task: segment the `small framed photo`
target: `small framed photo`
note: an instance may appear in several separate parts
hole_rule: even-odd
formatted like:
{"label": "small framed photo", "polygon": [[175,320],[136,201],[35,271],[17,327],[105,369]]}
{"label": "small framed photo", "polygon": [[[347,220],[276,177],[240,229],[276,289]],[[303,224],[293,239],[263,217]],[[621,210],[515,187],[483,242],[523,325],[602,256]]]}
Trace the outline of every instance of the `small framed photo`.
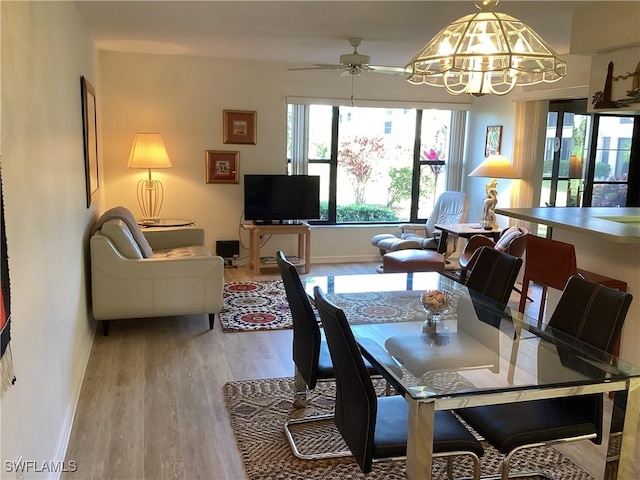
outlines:
{"label": "small framed photo", "polygon": [[485,158],[492,154],[499,154],[501,147],[502,125],[495,126],[489,126],[487,127],[485,147]]}
{"label": "small framed photo", "polygon": [[83,76],[81,77],[82,114],[84,149],[86,192],[86,207],[89,208],[92,200],[92,195],[99,189],[99,177],[97,127],[96,100],[95,90],[89,81]]}
{"label": "small framed photo", "polygon": [[239,183],[239,151],[228,151],[206,150],[206,183],[226,183],[235,184]]}
{"label": "small framed photo", "polygon": [[256,144],[256,117],[257,113],[254,111],[243,111],[223,110],[223,142],[226,144]]}

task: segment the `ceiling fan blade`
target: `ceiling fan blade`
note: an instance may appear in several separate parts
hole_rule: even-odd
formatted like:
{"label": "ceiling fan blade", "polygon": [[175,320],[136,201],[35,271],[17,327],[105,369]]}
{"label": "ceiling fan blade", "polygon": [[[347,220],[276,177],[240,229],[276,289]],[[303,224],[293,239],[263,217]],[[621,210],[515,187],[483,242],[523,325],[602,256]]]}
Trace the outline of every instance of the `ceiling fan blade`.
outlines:
{"label": "ceiling fan blade", "polygon": [[404,76],[406,71],[403,67],[382,66],[374,65],[369,65],[371,72],[378,73],[400,75]]}
{"label": "ceiling fan blade", "polygon": [[291,68],[286,69],[289,71],[314,70],[330,69],[339,70],[344,70],[349,68],[349,66],[336,64],[312,64],[315,66],[311,67]]}

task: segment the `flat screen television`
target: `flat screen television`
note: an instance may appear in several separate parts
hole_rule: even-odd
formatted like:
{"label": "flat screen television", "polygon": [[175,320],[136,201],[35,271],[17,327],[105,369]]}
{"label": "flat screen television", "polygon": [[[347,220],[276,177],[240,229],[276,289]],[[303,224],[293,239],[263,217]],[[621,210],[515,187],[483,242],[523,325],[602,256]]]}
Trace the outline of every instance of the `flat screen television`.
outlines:
{"label": "flat screen television", "polygon": [[264,175],[253,174],[244,176],[244,218],[259,223],[286,223],[292,221],[320,219],[320,202],[319,198],[320,182],[320,176],[298,175]]}

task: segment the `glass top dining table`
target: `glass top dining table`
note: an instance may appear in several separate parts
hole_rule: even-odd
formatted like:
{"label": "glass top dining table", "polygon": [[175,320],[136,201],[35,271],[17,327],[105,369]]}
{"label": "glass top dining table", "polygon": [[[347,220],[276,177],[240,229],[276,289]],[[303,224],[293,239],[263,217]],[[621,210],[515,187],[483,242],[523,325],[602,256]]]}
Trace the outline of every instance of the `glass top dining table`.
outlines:
{"label": "glass top dining table", "polygon": [[[343,309],[364,355],[389,382],[402,392],[409,403],[410,417],[407,450],[407,477],[413,479],[431,479],[431,456],[423,453],[432,451],[434,411],[529,400],[626,390],[628,397],[617,479],[631,479],[634,451],[640,413],[640,369],[546,325],[537,328],[537,319],[530,318],[511,308],[500,309],[489,299],[438,273],[417,273],[325,276],[303,278],[306,292],[313,298],[313,287],[319,286],[332,302]],[[424,309],[421,297],[426,291],[438,291],[447,294],[446,311],[432,316]],[[400,368],[390,367],[384,360],[390,353]]]}

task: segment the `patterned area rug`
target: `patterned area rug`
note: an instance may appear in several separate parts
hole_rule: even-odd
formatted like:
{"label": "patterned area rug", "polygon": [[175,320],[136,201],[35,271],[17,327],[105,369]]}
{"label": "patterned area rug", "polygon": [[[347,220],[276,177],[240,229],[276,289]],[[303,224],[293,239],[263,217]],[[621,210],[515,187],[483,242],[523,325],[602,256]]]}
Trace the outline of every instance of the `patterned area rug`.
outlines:
{"label": "patterned area rug", "polygon": [[[223,387],[225,401],[247,476],[251,480],[324,480],[331,479],[406,480],[405,461],[375,463],[372,472],[365,477],[351,457],[310,461],[298,459],[292,454],[283,429],[284,422],[290,418],[331,412],[334,401],[334,383],[322,381],[308,397],[308,407],[295,411],[292,406],[293,378],[275,378],[262,380],[230,382]],[[511,461],[515,471],[530,470],[543,471],[554,475],[557,480],[593,480],[593,478],[552,447],[543,447],[524,451]],[[323,425],[313,425],[313,431],[303,428],[294,432],[294,437],[301,453],[335,450],[342,450],[346,447],[331,421]],[[497,451],[485,445],[485,454],[481,460],[482,475],[498,473],[501,457]],[[454,478],[471,475],[470,462],[460,456],[454,463]],[[433,467],[432,479],[446,479],[446,461],[435,459]],[[376,390],[381,394],[384,388],[383,381],[376,383]]]}
{"label": "patterned area rug", "polygon": [[[225,284],[223,294],[223,307],[220,317],[224,332],[271,330],[292,328],[292,320],[282,281],[271,281],[231,282]],[[339,297],[330,293],[326,294],[329,299],[345,310],[351,324],[395,321],[400,318],[407,319],[423,319],[425,314],[419,301],[420,291],[399,291],[395,292],[384,292],[341,294]],[[443,318],[456,314],[451,307],[449,311]],[[348,300],[348,307],[343,301]],[[451,303],[455,305],[455,297]]]}
{"label": "patterned area rug", "polygon": [[234,282],[226,283],[223,290],[223,306],[220,318],[224,332],[231,332],[284,329],[292,328],[291,316],[282,281],[271,281]]}

